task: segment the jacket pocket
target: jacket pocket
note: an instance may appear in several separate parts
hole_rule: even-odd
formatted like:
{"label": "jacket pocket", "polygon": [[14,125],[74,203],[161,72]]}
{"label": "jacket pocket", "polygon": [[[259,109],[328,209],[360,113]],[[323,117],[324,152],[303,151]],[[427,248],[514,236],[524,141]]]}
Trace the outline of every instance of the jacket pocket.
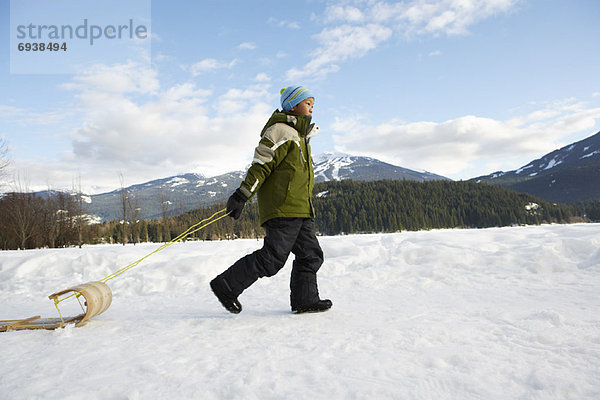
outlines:
{"label": "jacket pocket", "polygon": [[290,188],[292,175],[291,171],[281,170],[269,177],[273,179],[273,186],[271,194],[272,204],[272,208],[278,208],[284,204],[288,195]]}

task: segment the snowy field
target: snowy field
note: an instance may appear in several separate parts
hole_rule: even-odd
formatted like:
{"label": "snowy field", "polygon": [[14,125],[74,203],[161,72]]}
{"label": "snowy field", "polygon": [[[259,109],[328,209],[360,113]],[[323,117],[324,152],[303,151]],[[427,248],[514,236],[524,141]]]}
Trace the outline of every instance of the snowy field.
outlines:
{"label": "snowy field", "polygon": [[[302,315],[290,314],[288,282],[291,262],[274,278],[260,280],[239,298],[245,309],[240,315],[227,314],[208,288],[209,281],[241,256],[258,248],[263,241],[251,240],[178,243],[157,254],[109,284],[113,292],[113,306],[81,328],[0,333],[0,398],[7,399],[388,399],[600,399],[600,223],[473,230],[445,230],[320,238],[326,260],[319,274],[321,297],[333,299],[334,307],[327,313]],[[34,316],[53,317],[58,315],[47,295],[75,284],[100,279],[157,248],[157,244],[0,252],[0,319]],[[78,314],[78,304],[65,304],[62,308],[66,315]]]}

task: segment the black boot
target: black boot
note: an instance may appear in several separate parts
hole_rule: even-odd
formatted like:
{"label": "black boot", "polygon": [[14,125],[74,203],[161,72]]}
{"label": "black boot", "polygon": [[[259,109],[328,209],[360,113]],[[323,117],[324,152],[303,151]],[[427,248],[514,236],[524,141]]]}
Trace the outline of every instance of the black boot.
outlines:
{"label": "black boot", "polygon": [[235,295],[233,293],[230,287],[227,282],[223,277],[219,275],[210,282],[210,286],[213,292],[221,303],[229,312],[236,314],[242,312],[242,306]]}
{"label": "black boot", "polygon": [[315,303],[309,305],[301,306],[296,306],[292,307],[292,311],[297,314],[304,313],[312,313],[321,312],[329,310],[332,306],[332,301],[328,299],[323,299],[325,300],[320,300]]}

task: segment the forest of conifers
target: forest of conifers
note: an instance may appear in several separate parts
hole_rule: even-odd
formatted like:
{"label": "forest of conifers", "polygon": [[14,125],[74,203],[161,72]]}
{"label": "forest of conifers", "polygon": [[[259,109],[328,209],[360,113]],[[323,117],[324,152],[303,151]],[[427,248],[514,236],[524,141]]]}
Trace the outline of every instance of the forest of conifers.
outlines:
{"label": "forest of conifers", "polygon": [[[553,204],[526,194],[517,193],[500,187],[469,182],[436,181],[426,182],[402,181],[372,181],[368,182],[347,180],[338,182],[323,182],[315,186],[313,202],[316,214],[315,223],[319,235],[330,235],[447,228],[479,228],[528,224],[565,223],[576,221],[600,221],[600,200],[582,205]],[[9,193],[0,198],[0,249],[78,246],[84,244],[113,243],[165,242],[175,238],[190,226],[224,208],[223,203],[156,220],[135,220],[133,211],[123,220],[92,224],[85,223],[85,204],[76,201],[77,196],[62,194],[49,198],[42,198],[28,193]],[[195,233],[188,240],[210,240],[263,237],[264,231],[258,224],[258,210],[255,200],[246,205],[240,219],[235,221],[227,217]]]}

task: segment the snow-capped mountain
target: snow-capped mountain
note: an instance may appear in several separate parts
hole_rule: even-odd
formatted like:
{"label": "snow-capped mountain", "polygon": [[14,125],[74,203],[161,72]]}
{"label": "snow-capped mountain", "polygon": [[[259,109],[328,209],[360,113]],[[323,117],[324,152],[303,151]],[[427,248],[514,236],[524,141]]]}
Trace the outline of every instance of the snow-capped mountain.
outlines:
{"label": "snow-capped mountain", "polygon": [[[226,199],[234,189],[238,187],[244,175],[242,171],[238,171],[208,178],[198,174],[185,174],[151,181],[127,187],[128,206],[130,210],[135,210],[134,219],[142,219],[161,218],[164,212],[168,215],[179,214],[202,206],[206,206]],[[91,202],[88,206],[88,212],[99,216],[104,220],[111,220],[121,218],[123,214],[122,197],[122,191],[120,189],[110,192],[91,196]]]}
{"label": "snow-capped mountain", "polygon": [[[245,171],[235,171],[229,173],[208,178],[197,174],[185,174],[156,180],[127,187],[128,199],[130,209],[137,210],[136,215],[131,217],[138,219],[160,218],[165,211],[168,215],[179,214],[186,211],[218,202],[224,202],[233,191],[238,187],[245,175]],[[365,181],[387,179],[402,179],[420,181],[449,179],[444,177],[426,172],[418,172],[385,163],[375,159],[344,154],[325,153],[314,158],[315,182],[349,179]],[[104,220],[112,220],[122,218],[123,212],[121,189],[110,192],[91,196],[91,203],[87,205],[85,212],[99,216]]]}
{"label": "snow-capped mountain", "polygon": [[448,178],[427,172],[419,172],[389,164],[369,157],[363,157],[337,153],[325,153],[314,158],[314,173],[316,182],[349,179],[367,181],[389,179],[393,180],[400,179],[419,181],[442,180],[448,180]]}
{"label": "snow-capped mountain", "polygon": [[521,192],[529,193],[547,200],[572,203],[600,198],[600,131],[594,135],[547,154],[542,157],[527,164],[516,170],[505,172],[500,171],[484,176],[474,178],[475,181],[498,185]]}

